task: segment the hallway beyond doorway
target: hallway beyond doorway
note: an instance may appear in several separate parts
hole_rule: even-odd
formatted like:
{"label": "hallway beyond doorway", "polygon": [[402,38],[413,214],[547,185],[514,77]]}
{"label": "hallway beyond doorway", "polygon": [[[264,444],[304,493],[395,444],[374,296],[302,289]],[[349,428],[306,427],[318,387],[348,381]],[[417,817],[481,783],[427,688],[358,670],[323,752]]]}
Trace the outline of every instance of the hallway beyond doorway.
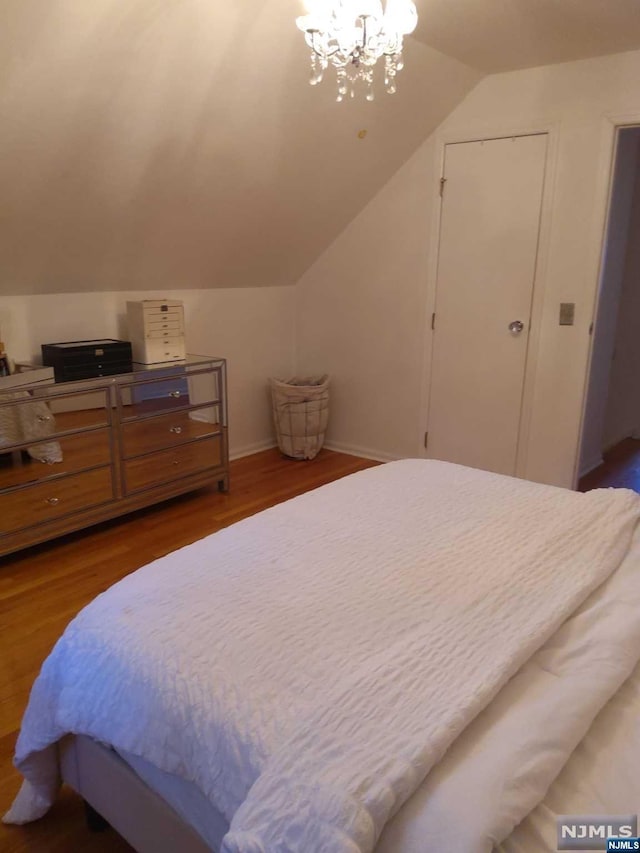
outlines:
{"label": "hallway beyond doorway", "polygon": [[628,437],[605,453],[603,463],[580,480],[578,488],[583,492],[598,488],[614,487],[619,488],[628,488],[640,493],[640,441]]}

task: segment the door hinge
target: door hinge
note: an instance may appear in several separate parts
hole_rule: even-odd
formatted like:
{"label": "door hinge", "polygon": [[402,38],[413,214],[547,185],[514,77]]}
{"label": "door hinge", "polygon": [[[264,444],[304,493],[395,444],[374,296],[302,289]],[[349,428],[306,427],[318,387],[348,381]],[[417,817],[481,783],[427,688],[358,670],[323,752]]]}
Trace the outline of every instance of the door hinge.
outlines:
{"label": "door hinge", "polygon": [[439,194],[442,199],[444,192],[444,188],[447,181],[447,180],[444,176],[440,178],[440,183]]}
{"label": "door hinge", "polygon": [[424,448],[427,449],[428,443],[428,430],[424,435]]}
{"label": "door hinge", "polygon": [[431,329],[434,330],[435,330],[435,320],[436,316],[435,311],[433,314],[432,312],[431,325]]}
{"label": "door hinge", "polygon": [[592,321],[589,327],[589,331],[588,332],[590,336],[593,334],[594,328],[594,324]]}

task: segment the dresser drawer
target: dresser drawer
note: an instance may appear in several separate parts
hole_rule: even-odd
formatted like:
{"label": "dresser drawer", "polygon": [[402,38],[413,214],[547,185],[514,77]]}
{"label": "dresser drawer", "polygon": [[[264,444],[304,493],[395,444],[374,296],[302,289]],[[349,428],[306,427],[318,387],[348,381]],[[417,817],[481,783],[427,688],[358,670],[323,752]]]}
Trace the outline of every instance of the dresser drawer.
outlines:
{"label": "dresser drawer", "polygon": [[[220,425],[209,420],[201,420],[197,418],[200,410],[179,412],[127,423],[123,427],[123,455],[128,458],[157,450],[173,447],[195,439],[214,435],[220,432]],[[207,413],[214,411],[208,407]]]}
{"label": "dresser drawer", "polygon": [[125,462],[126,493],[130,493],[171,481],[212,468],[222,465],[222,440],[220,435],[172,448]]}
{"label": "dresser drawer", "polygon": [[179,368],[167,366],[157,372],[161,373],[155,381],[141,382],[121,387],[122,415],[125,422],[146,415],[161,414],[193,406],[219,402],[219,383],[216,373],[212,372],[186,376]]}
{"label": "dresser drawer", "polygon": [[153,382],[142,382],[121,388],[122,416],[126,422],[147,415],[152,415],[182,409],[191,405],[189,383],[184,375],[175,376],[173,367],[162,371],[164,376]]}
{"label": "dresser drawer", "polygon": [[15,444],[35,444],[57,433],[94,426],[107,425],[108,415],[105,405],[105,393],[98,394],[53,395],[47,392],[51,386],[46,386],[46,389],[38,389],[31,394],[22,391],[0,395],[0,447]]}
{"label": "dresser drawer", "polygon": [[2,531],[7,533],[72,514],[109,501],[113,499],[112,475],[110,466],[31,486],[21,490],[0,495],[0,523]]}
{"label": "dresser drawer", "polygon": [[59,445],[63,461],[49,464],[30,458],[26,453],[7,454],[0,456],[0,492],[9,488],[40,482],[64,475],[75,473],[87,469],[111,464],[110,432],[107,428],[91,431],[73,436],[52,441]]}

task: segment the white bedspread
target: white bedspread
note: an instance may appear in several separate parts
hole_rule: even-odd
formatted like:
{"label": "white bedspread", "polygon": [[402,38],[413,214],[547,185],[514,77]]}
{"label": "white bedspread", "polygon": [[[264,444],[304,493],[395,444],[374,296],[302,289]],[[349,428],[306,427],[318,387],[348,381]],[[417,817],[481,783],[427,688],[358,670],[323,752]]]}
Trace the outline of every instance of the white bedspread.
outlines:
{"label": "white bedspread", "polygon": [[416,789],[435,762],[504,684],[621,561],[638,518],[639,499],[631,493],[606,491],[581,495],[439,463],[412,460],[365,471],[256,516],[144,568],[100,597],[74,620],[44,666],[34,687],[17,748],[17,763],[29,782],[8,818],[16,821],[37,818],[56,795],[57,771],[52,744],[68,732],[89,734],[194,782],[231,821],[225,851],[371,851],[386,821]]}
{"label": "white bedspread", "polygon": [[[429,850],[462,853],[489,853],[499,839],[505,838],[516,823],[539,802],[569,755],[570,759],[540,805],[536,807],[500,847],[500,853],[551,853],[557,849],[556,817],[560,814],[634,814],[640,802],[640,779],[636,778],[637,758],[640,754],[640,663],[626,680],[640,653],[640,533],[637,527],[631,547],[620,568],[603,584],[505,686],[485,710],[465,730],[409,800],[386,825],[374,853],[424,853]],[[229,826],[194,784],[165,773],[137,756],[121,754],[150,788],[159,793],[216,852]],[[582,737],[607,695],[624,682],[586,734]]]}
{"label": "white bedspread", "polygon": [[[619,697],[628,695],[626,681],[634,671],[637,688],[640,684],[640,532],[637,527],[629,553],[618,570],[609,578],[516,674],[489,705],[462,733],[427,779],[384,830],[375,853],[422,853],[426,850],[452,850],[456,853],[486,853],[508,836],[503,853],[508,853],[517,838],[520,852],[556,851],[556,816],[562,814],[621,814],[634,812],[640,800],[640,780],[632,781],[640,751],[632,749],[640,734],[629,730],[637,727],[639,703],[620,704]],[[602,737],[605,722],[590,727],[606,699],[616,693],[600,716],[612,721],[611,705],[617,707],[614,729],[622,733],[617,743]],[[580,752],[592,755],[601,749],[604,759],[594,774],[583,760],[575,767]],[[590,787],[598,793],[582,804],[576,793]],[[624,727],[624,713],[635,718],[637,725]],[[545,793],[569,758],[550,796]],[[525,815],[529,816],[510,837],[510,833]]]}

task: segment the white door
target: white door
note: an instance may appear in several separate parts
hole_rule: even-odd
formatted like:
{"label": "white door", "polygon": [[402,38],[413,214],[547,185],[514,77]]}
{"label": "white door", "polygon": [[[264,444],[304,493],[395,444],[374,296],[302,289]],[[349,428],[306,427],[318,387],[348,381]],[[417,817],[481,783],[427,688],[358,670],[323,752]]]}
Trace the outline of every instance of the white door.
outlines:
{"label": "white door", "polygon": [[446,145],[433,342],[427,456],[506,474],[515,474],[524,381],[546,159],[547,138],[545,134]]}

